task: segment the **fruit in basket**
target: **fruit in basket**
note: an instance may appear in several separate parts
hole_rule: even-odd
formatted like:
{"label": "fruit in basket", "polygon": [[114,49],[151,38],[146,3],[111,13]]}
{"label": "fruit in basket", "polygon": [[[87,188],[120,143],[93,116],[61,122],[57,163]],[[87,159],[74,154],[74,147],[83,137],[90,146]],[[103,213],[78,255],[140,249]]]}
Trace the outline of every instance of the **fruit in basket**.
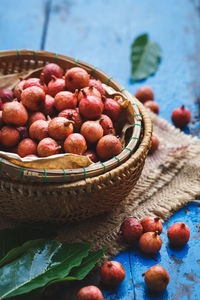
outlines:
{"label": "fruit in basket", "polygon": [[0,128],[1,128],[3,124],[2,111],[0,109]]}
{"label": "fruit in basket", "polygon": [[100,117],[103,111],[104,107],[104,105],[102,101],[99,97],[93,96],[87,96],[83,98],[82,98],[79,104],[79,109],[80,113],[84,118],[89,119],[95,119]]}
{"label": "fruit in basket", "polygon": [[101,94],[100,93],[96,88],[92,87],[86,87],[82,89],[81,89],[79,93],[78,94],[78,100],[80,103],[80,100],[86,96],[95,96],[101,98]]}
{"label": "fruit in basket", "polygon": [[20,140],[22,140],[28,137],[28,130],[26,126],[18,126],[20,127],[16,127],[16,128],[18,131],[20,135]]}
{"label": "fruit in basket", "polygon": [[114,99],[110,98],[103,97],[104,107],[104,114],[108,115],[111,119],[113,121],[119,121],[120,116],[121,112],[121,108],[120,104],[116,101]]}
{"label": "fruit in basket", "polygon": [[83,155],[88,157],[91,161],[95,163],[99,161],[98,157],[95,151],[93,150],[88,150],[84,152]]}
{"label": "fruit in basket", "polygon": [[115,131],[112,120],[107,115],[103,114],[100,117],[99,121],[101,126],[102,126],[103,130],[103,134],[106,135],[111,134],[115,135]]}
{"label": "fruit in basket", "polygon": [[43,111],[46,116],[48,116],[53,117],[56,113],[55,104],[54,106],[55,101],[53,97],[47,94],[46,93],[45,99]]}
{"label": "fruit in basket", "polygon": [[43,120],[38,120],[31,124],[31,125],[29,129],[29,136],[33,139],[35,139],[39,141],[47,137],[48,137],[48,122]]}
{"label": "fruit in basket", "polygon": [[149,149],[149,154],[153,154],[158,148],[159,146],[159,142],[158,138],[154,135],[152,135],[152,141],[150,151]]}
{"label": "fruit in basket", "polygon": [[112,157],[117,155],[121,153],[122,149],[122,145],[120,141],[116,136],[110,135],[105,135],[98,141],[96,149],[97,154],[100,158],[101,159],[105,161],[111,159]]}
{"label": "fruit in basket", "polygon": [[191,115],[189,110],[185,108],[185,107],[183,104],[182,106],[174,109],[171,116],[173,122],[175,126],[181,129],[184,129],[188,123],[189,123],[191,119]]}
{"label": "fruit in basket", "polygon": [[33,111],[40,111],[43,109],[45,100],[45,93],[43,89],[37,86],[32,86],[22,91],[21,98],[22,104],[30,110]]}
{"label": "fruit in basket", "polygon": [[9,102],[13,101],[14,97],[14,95],[12,91],[13,90],[11,90],[7,88],[3,88],[5,89],[0,89],[0,98],[2,101],[2,103]]}
{"label": "fruit in basket", "polygon": [[143,103],[144,103],[149,100],[153,100],[154,98],[154,94],[151,88],[151,87],[145,85],[141,87],[136,91],[135,96],[135,97]]}
{"label": "fruit in basket", "polygon": [[100,271],[101,275],[101,279],[103,283],[107,286],[112,287],[114,287],[120,284],[124,279],[126,275],[125,270],[121,263],[120,263],[116,261],[109,261],[103,264],[105,265],[102,266]]}
{"label": "fruit in basket", "polygon": [[103,296],[99,288],[95,286],[86,286],[82,288],[78,291],[77,296],[77,300],[103,300]]}
{"label": "fruit in basket", "polygon": [[11,147],[15,146],[19,142],[20,136],[20,135],[17,129],[11,126],[7,125],[6,125],[2,127],[0,131],[0,142],[3,146],[7,147]]}
{"label": "fruit in basket", "polygon": [[20,82],[15,86],[14,90],[14,94],[17,99],[20,99],[21,98],[21,94],[23,90],[24,82],[25,84],[26,80],[20,80]]}
{"label": "fruit in basket", "polygon": [[47,157],[51,155],[58,154],[60,151],[61,147],[54,139],[50,138],[44,138],[44,139],[40,141],[37,147],[37,154],[41,157]]}
{"label": "fruit in basket", "polygon": [[75,133],[71,134],[65,139],[64,144],[64,149],[66,153],[72,153],[81,155],[87,150],[87,146],[86,141],[83,135],[82,135],[78,133]]}
{"label": "fruit in basket", "polygon": [[99,122],[100,121],[87,121],[82,124],[80,132],[85,138],[89,143],[96,143],[103,135],[103,129]]}
{"label": "fruit in basket", "polygon": [[2,114],[3,120],[6,124],[21,126],[25,125],[28,119],[28,113],[26,109],[23,104],[18,102],[19,101],[12,101],[14,102],[9,102],[5,103]]}
{"label": "fruit in basket", "polygon": [[155,231],[157,232],[147,232],[143,234],[142,235],[139,240],[139,244],[140,248],[144,253],[151,254],[156,254],[160,249],[162,245],[162,241],[159,235],[159,232]]}
{"label": "fruit in basket", "polygon": [[161,221],[159,217],[148,216],[144,218],[141,221],[141,222],[144,232],[155,232],[157,231],[160,235],[162,232],[163,226]]}
{"label": "fruit in basket", "polygon": [[37,86],[43,89],[45,90],[43,91],[46,91],[46,87],[42,84],[39,78],[30,78],[26,80],[25,81],[23,85],[23,90],[24,90],[29,87],[33,86]]}
{"label": "fruit in basket", "polygon": [[33,140],[29,138],[26,138],[22,140],[18,145],[17,152],[20,157],[24,157],[28,155],[36,154],[37,152],[37,145]]}
{"label": "fruit in basket", "polygon": [[53,75],[52,74],[52,79],[49,81],[47,89],[47,93],[52,96],[55,97],[56,94],[60,92],[65,90],[65,80],[61,78],[57,78]]}
{"label": "fruit in basket", "polygon": [[159,112],[159,106],[158,105],[155,101],[149,100],[145,102],[144,105],[146,107],[150,109],[150,110],[156,114],[160,113]]}
{"label": "fruit in basket", "polygon": [[153,291],[156,292],[163,292],[166,288],[170,280],[169,274],[168,273],[162,266],[158,265],[155,265],[151,267],[143,274],[141,275],[145,276],[145,282],[147,286],[148,289]]}
{"label": "fruit in basket", "polygon": [[63,72],[62,68],[58,65],[54,63],[50,63],[46,65],[43,69],[42,74],[41,72],[42,79],[47,85],[52,78],[51,76],[53,75],[58,78],[62,78]]}
{"label": "fruit in basket", "polygon": [[58,114],[58,117],[64,117],[68,119],[73,121],[74,122],[73,127],[74,125],[74,132],[79,132],[82,124],[83,122],[79,112],[79,109],[77,108],[73,109],[66,109],[62,111]]}
{"label": "fruit in basket", "polygon": [[73,93],[69,91],[63,91],[56,94],[55,98],[55,102],[54,104],[57,110],[60,111],[64,110],[65,109],[72,109],[76,108],[77,104],[77,93]]}
{"label": "fruit in basket", "polygon": [[75,89],[81,89],[88,86],[90,78],[89,74],[82,68],[78,67],[74,67],[70,69],[65,73],[65,82],[66,86],[69,91],[75,91]]}
{"label": "fruit in basket", "polygon": [[63,117],[56,117],[49,121],[48,128],[48,132],[49,136],[53,138],[54,139],[59,140],[63,140],[72,133],[73,133],[73,121],[67,119]]}
{"label": "fruit in basket", "polygon": [[188,241],[190,237],[190,232],[189,228],[186,224],[178,222],[179,223],[176,223],[169,228],[168,231],[167,235],[171,245],[178,247],[183,247]]}
{"label": "fruit in basket", "polygon": [[129,244],[135,244],[139,239],[143,233],[143,228],[139,220],[135,218],[131,217],[129,217],[125,219],[120,228],[120,230],[118,234],[122,236],[125,242]]}
{"label": "fruit in basket", "polygon": [[89,82],[89,87],[91,87],[91,86],[98,90],[99,91],[101,95],[105,95],[105,91],[100,80],[90,79]]}
{"label": "fruit in basket", "polygon": [[28,126],[29,126],[33,123],[38,120],[46,120],[46,119],[45,115],[41,112],[37,111],[39,112],[34,112],[30,113],[28,122]]}

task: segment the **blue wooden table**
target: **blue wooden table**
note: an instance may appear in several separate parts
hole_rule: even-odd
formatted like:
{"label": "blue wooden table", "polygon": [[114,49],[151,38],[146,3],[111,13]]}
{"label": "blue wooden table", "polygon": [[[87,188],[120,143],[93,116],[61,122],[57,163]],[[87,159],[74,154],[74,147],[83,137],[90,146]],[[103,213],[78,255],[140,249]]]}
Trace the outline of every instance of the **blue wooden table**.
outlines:
{"label": "blue wooden table", "polygon": [[[70,56],[87,62],[103,70],[114,78],[133,94],[144,83],[151,86],[155,93],[155,99],[160,107],[160,116],[171,122],[170,116],[173,109],[184,104],[192,112],[192,121],[185,131],[194,135],[200,136],[200,18],[200,0],[156,0],[95,0],[0,0],[0,50],[13,49],[31,49],[35,50],[42,49]],[[164,224],[164,231],[162,235],[163,245],[159,254],[152,259],[130,249],[114,258],[122,263],[126,270],[126,277],[123,283],[115,290],[106,290],[101,287],[98,275],[94,278],[88,278],[88,283],[99,285],[103,290],[105,299],[137,299],[154,299],[193,300],[200,299],[200,211],[197,203],[193,203],[178,212]],[[130,78],[130,47],[135,37],[144,32],[148,33],[151,39],[159,43],[162,49],[162,60],[156,75],[149,78],[143,82],[133,84]],[[171,276],[171,280],[166,291],[163,295],[152,295],[146,289],[141,274],[157,262],[166,268]],[[180,251],[171,250],[166,237],[167,227],[178,221],[182,221],[189,225],[191,232],[191,238],[188,244]],[[74,285],[61,295],[56,294],[56,299],[75,299],[76,290],[80,287],[82,283]]]}

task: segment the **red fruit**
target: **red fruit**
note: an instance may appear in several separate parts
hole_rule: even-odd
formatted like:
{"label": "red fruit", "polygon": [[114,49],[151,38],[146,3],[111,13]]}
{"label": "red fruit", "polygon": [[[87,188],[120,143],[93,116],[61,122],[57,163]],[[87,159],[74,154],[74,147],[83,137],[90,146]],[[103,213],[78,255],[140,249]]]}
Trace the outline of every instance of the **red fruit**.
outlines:
{"label": "red fruit", "polygon": [[189,123],[191,119],[191,115],[189,110],[184,107],[184,105],[183,105],[179,108],[175,108],[172,113],[172,115],[171,117],[173,122],[175,126],[181,129],[184,129],[188,123]]}
{"label": "red fruit", "polygon": [[2,103],[9,102],[13,101],[14,97],[14,96],[13,92],[9,89],[7,88],[3,88],[5,89],[0,89],[0,98],[2,101]]}
{"label": "red fruit", "polygon": [[65,139],[64,144],[64,149],[66,153],[72,153],[81,155],[87,150],[87,146],[85,138],[80,134],[78,133],[74,133],[72,134],[71,134]]}
{"label": "red fruit", "polygon": [[79,110],[81,115],[87,119],[95,119],[100,117],[103,111],[104,107],[104,105],[102,101],[99,97],[91,96],[86,96],[80,101],[79,106]]}
{"label": "red fruit", "polygon": [[22,140],[28,137],[28,131],[27,127],[23,126],[18,127],[16,128],[18,131],[20,136],[20,140]]}
{"label": "red fruit", "polygon": [[119,285],[124,279],[126,274],[124,268],[121,263],[120,263],[116,261],[109,261],[105,263],[104,264],[101,269],[100,274],[101,272],[101,278],[103,283],[108,286],[111,287],[113,287]]}
{"label": "red fruit", "polygon": [[79,67],[75,67],[70,69],[65,73],[65,82],[66,86],[69,91],[75,91],[76,89],[80,89],[85,87],[88,86],[90,77],[88,73],[83,69]]}
{"label": "red fruit", "polygon": [[44,138],[44,139],[40,141],[37,147],[37,154],[41,157],[47,157],[52,155],[57,154],[60,152],[61,147],[56,141],[51,138]]}
{"label": "red fruit", "polygon": [[89,86],[92,86],[93,87],[99,91],[101,95],[105,95],[105,91],[103,87],[101,82],[99,80],[91,79],[89,81]]}
{"label": "red fruit", "polygon": [[103,296],[100,290],[95,286],[88,286],[81,288],[78,292],[77,296],[77,300],[103,300]]}
{"label": "red fruit", "polygon": [[28,155],[36,154],[37,150],[37,145],[32,139],[28,138],[27,138],[25,139],[24,139],[19,143],[18,148],[18,154],[20,157],[24,157]]}
{"label": "red fruit", "polygon": [[52,117],[56,114],[56,110],[54,105],[55,101],[53,97],[47,94],[46,93],[45,99],[43,111],[46,116],[48,116]]}
{"label": "red fruit", "polygon": [[18,100],[21,98],[21,94],[23,90],[24,82],[25,84],[26,80],[22,80],[15,86],[14,91],[15,98],[16,96]]}
{"label": "red fruit", "polygon": [[158,233],[159,232],[147,232],[143,234],[142,235],[139,240],[139,244],[140,248],[144,253],[151,254],[156,254],[160,249],[162,245],[162,241]]}
{"label": "red fruit", "polygon": [[153,135],[152,136],[152,141],[150,151],[149,149],[149,154],[152,154],[158,149],[159,145],[159,141],[157,137]]}
{"label": "red fruit", "polygon": [[154,94],[152,90],[149,86],[141,86],[143,87],[139,88],[135,94],[135,97],[143,103],[149,100],[153,100],[154,98]]}
{"label": "red fruit", "polygon": [[71,121],[63,117],[55,117],[49,122],[48,129],[49,136],[57,140],[62,140],[66,139],[69,135],[73,133],[73,124],[72,126],[73,121]]}
{"label": "red fruit", "polygon": [[26,109],[23,104],[18,102],[19,101],[15,101],[11,102],[5,103],[2,114],[3,120],[6,124],[10,124],[20,126],[25,125],[28,119],[28,113]]}
{"label": "red fruit", "polygon": [[140,222],[140,221],[135,218],[131,217],[130,217],[126,219],[125,220],[122,224],[120,228],[119,234],[123,236],[124,241],[129,244],[134,244],[138,241],[141,236],[143,232],[143,228]]}
{"label": "red fruit", "polygon": [[38,120],[31,124],[31,125],[29,129],[29,134],[32,139],[36,139],[40,141],[41,140],[47,137],[48,137],[48,122],[43,120]]}
{"label": "red fruit", "polygon": [[12,147],[16,145],[17,145],[18,142],[20,138],[19,132],[14,128],[10,126],[3,126],[1,130],[0,131],[0,143],[4,146],[8,147]]}
{"label": "red fruit", "polygon": [[41,88],[45,91],[46,91],[46,87],[44,87],[39,78],[30,78],[26,80],[25,81],[23,85],[23,90],[24,90],[29,87],[33,86],[37,86]]}
{"label": "red fruit", "polygon": [[28,88],[24,89],[21,95],[21,100],[24,106],[26,106],[29,110],[34,111],[39,111],[43,109],[45,100],[45,93],[43,89],[37,86],[32,86]]}
{"label": "red fruit", "polygon": [[150,110],[156,114],[160,113],[159,112],[159,106],[158,105],[155,101],[149,100],[145,102],[144,105],[146,107],[150,109]]}
{"label": "red fruit", "polygon": [[162,230],[163,226],[161,221],[159,217],[148,216],[144,218],[143,218],[141,222],[144,232],[155,232],[157,231],[160,235],[162,232]]}
{"label": "red fruit", "polygon": [[76,107],[77,105],[77,96],[76,92],[75,94],[71,92],[67,91],[62,91],[64,92],[59,92],[55,97],[55,106],[58,111],[61,111],[65,109],[72,109]]}
{"label": "red fruit", "polygon": [[118,121],[120,117],[121,111],[121,107],[119,103],[113,99],[111,98],[104,98],[104,114],[108,115],[112,120],[113,121]]}
{"label": "red fruit", "polygon": [[56,78],[56,77],[52,75],[52,79],[51,80],[48,84],[48,91],[47,89],[48,94],[54,97],[54,96],[58,93],[65,90],[65,80],[61,78]]}
{"label": "red fruit", "polygon": [[2,111],[2,100],[0,98],[0,108]]}
{"label": "red fruit", "polygon": [[40,112],[34,112],[32,113],[31,113],[29,117],[28,124],[29,126],[33,123],[38,120],[46,120],[46,118],[44,114]]}
{"label": "red fruit", "polygon": [[145,282],[148,288],[149,289],[156,292],[163,292],[166,288],[170,280],[169,274],[168,273],[162,266],[158,265],[154,265],[146,271],[143,275],[144,277],[145,275]]}
{"label": "red fruit", "polygon": [[86,96],[95,96],[101,98],[101,94],[100,93],[96,88],[92,87],[86,87],[81,90],[80,91],[78,94],[78,100],[80,103],[80,100]]}
{"label": "red fruit", "polygon": [[115,129],[114,129],[112,120],[107,115],[103,114],[100,116],[100,120],[99,120],[101,127],[102,125],[103,130],[103,134],[106,135],[111,134],[115,135]]}
{"label": "red fruit", "polygon": [[98,121],[87,121],[83,123],[81,127],[81,134],[85,137],[88,142],[92,143],[96,143],[103,135],[103,129],[101,125],[100,125]]}
{"label": "red fruit", "polygon": [[168,230],[168,238],[170,242],[173,246],[182,247],[187,243],[190,237],[190,232],[189,228],[186,224],[182,223],[175,223],[175,224],[171,226]]}
{"label": "red fruit", "polygon": [[0,111],[0,128],[1,128],[3,124],[2,111]]}
{"label": "red fruit", "polygon": [[42,79],[47,85],[52,78],[51,76],[53,75],[58,78],[62,78],[63,72],[62,68],[58,65],[54,63],[50,63],[46,65],[43,69],[42,74],[41,72]]}
{"label": "red fruit", "polygon": [[83,153],[83,155],[88,157],[91,161],[95,163],[99,161],[99,160],[95,151],[91,150],[87,150],[87,151]]}
{"label": "red fruit", "polygon": [[73,125],[74,127],[74,132],[79,132],[82,124],[83,122],[79,112],[79,109],[77,108],[75,109],[66,109],[62,111],[58,114],[58,117],[64,117],[69,120],[71,120],[75,123]]}
{"label": "red fruit", "polygon": [[96,148],[97,154],[102,160],[108,160],[122,152],[122,146],[120,141],[116,136],[110,135],[105,135],[99,140]]}

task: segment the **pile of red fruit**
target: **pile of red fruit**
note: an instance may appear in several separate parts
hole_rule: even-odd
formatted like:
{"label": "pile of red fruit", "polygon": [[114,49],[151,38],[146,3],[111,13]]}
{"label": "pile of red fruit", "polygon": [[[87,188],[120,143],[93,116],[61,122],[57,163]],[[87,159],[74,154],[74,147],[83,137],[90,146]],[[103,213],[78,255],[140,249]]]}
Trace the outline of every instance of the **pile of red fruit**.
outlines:
{"label": "pile of red fruit", "polygon": [[122,151],[122,146],[120,141],[116,134],[119,125],[121,114],[121,106],[116,100],[105,96],[105,91],[100,81],[91,78],[89,74],[83,68],[75,67],[67,70],[63,77],[63,70],[58,64],[50,63],[44,67],[39,78],[30,78],[26,80],[21,80],[15,87],[13,91],[6,89],[0,90],[0,144],[1,150],[16,153],[21,157],[45,157],[60,153],[70,153],[88,156],[94,162],[101,160],[103,161],[108,160]]}

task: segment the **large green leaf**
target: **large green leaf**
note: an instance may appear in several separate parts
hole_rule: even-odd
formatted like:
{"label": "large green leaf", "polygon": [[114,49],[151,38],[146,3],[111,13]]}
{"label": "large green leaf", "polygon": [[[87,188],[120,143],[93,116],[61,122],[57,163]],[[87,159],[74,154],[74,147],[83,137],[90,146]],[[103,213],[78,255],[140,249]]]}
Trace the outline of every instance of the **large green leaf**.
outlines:
{"label": "large green leaf", "polygon": [[29,249],[22,255],[0,269],[0,299],[11,297],[26,293],[38,288],[46,285],[46,284],[59,278],[61,279],[65,277],[70,273],[71,269],[81,264],[83,258],[87,256],[91,245],[89,244],[78,243],[74,244],[61,243],[56,241],[50,241],[40,240],[37,245]]}
{"label": "large green leaf", "polygon": [[154,42],[150,41],[147,34],[143,34],[136,38],[131,47],[131,53],[132,73],[132,77],[134,81],[137,81],[142,80],[148,77],[156,72],[161,56],[161,50],[158,44]]}

